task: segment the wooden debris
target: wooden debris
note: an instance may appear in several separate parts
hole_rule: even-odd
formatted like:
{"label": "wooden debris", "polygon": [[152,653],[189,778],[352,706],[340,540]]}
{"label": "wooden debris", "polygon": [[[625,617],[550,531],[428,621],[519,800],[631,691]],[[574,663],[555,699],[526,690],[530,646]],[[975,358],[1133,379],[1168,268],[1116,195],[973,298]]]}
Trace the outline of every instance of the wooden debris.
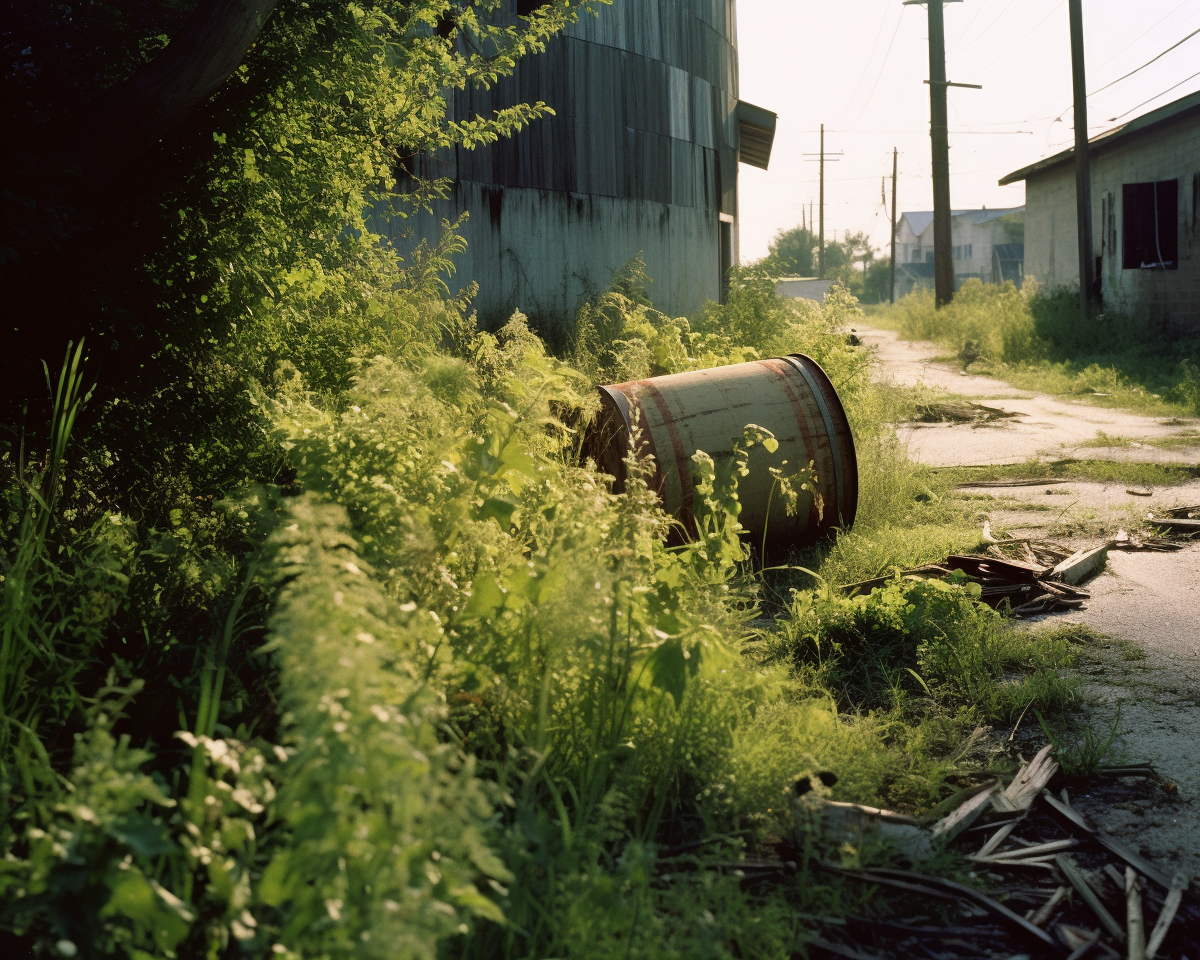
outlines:
{"label": "wooden debris", "polygon": [[989,808],[993,805],[993,797],[999,790],[999,784],[994,784],[987,789],[971,798],[934,825],[931,832],[934,840],[944,843],[949,843],[973,823]]}
{"label": "wooden debris", "polygon": [[1193,533],[1200,532],[1200,519],[1186,519],[1171,517],[1160,517],[1153,514],[1148,514],[1148,520],[1154,525],[1185,533]]}
{"label": "wooden debris", "polygon": [[1068,960],[1082,960],[1098,943],[1100,938],[1101,932],[1097,929],[1085,940],[1069,955]]}
{"label": "wooden debris", "polygon": [[1085,943],[1089,944],[1101,954],[1110,960],[1121,960],[1121,955],[1105,944],[1099,938],[1099,931],[1093,931],[1064,924],[1058,924],[1055,929],[1057,933],[1068,948],[1075,950],[1081,948]]}
{"label": "wooden debris", "polygon": [[980,850],[975,856],[979,859],[985,859],[991,855],[1011,834],[1021,821],[1018,819],[1005,824],[998,829],[996,833],[991,836]]}
{"label": "wooden debris", "polygon": [[974,855],[971,859],[982,862],[986,862],[1000,858],[1011,860],[1021,860],[1033,858],[1040,859],[1050,854],[1073,849],[1079,845],[1078,841],[1070,839],[1044,843],[1005,852],[996,856],[984,856]]}
{"label": "wooden debris", "polygon": [[1131,867],[1127,866],[1125,876],[1127,916],[1128,960],[1145,960],[1146,945],[1140,882],[1137,872]]}
{"label": "wooden debris", "polygon": [[1130,488],[1125,491],[1129,495],[1141,497],[1152,497],[1154,492],[1151,488]]}
{"label": "wooden debris", "polygon": [[1021,770],[1002,794],[996,795],[993,799],[993,805],[998,812],[1027,811],[1036,797],[1044,790],[1059,769],[1059,765],[1052,757],[1053,748],[1050,744],[1040,750],[1029,763]]}
{"label": "wooden debris", "polygon": [[1165,888],[1170,888],[1171,880],[1163,872],[1125,844],[1094,825],[1086,817],[1067,802],[1062,802],[1055,798],[1047,791],[1043,791],[1043,796],[1052,809],[1075,826],[1091,835],[1111,852],[1137,870],[1144,876]]}
{"label": "wooden debris", "polygon": [[870,836],[892,845],[911,860],[918,861],[926,859],[933,854],[932,834],[918,819],[878,808],[842,802],[818,801],[823,834],[840,844],[849,844],[858,847]]}
{"label": "wooden debris", "polygon": [[1189,883],[1187,876],[1181,872],[1175,872],[1163,908],[1149,939],[1145,953],[1146,960],[1155,960],[1158,951],[1166,937],[1177,912],[1181,904],[1183,894]]}
{"label": "wooden debris", "polygon": [[1081,550],[1057,565],[1051,570],[1048,576],[1053,579],[1057,579],[1070,584],[1078,584],[1102,570],[1107,561],[1109,546],[1105,545],[1089,550]]}
{"label": "wooden debris", "polygon": [[971,901],[1005,919],[1029,937],[1049,946],[1055,946],[1053,939],[1046,932],[987,895],[979,891],[955,882],[898,870],[877,868],[867,871],[861,871],[860,876],[866,879],[874,878],[876,883],[882,880],[890,880],[902,882],[913,881],[925,886],[949,892],[955,897]]}
{"label": "wooden debris", "polygon": [[1043,926],[1051,917],[1055,909],[1062,901],[1068,892],[1068,888],[1064,886],[1059,886],[1047,901],[1029,917],[1031,923],[1039,927]]}
{"label": "wooden debris", "polygon": [[1070,480],[1059,478],[1046,478],[1044,479],[1020,479],[989,481],[968,482],[957,484],[956,487],[961,489],[970,488],[998,488],[1059,485],[1069,483]]}
{"label": "wooden debris", "polygon": [[1152,778],[1158,776],[1157,770],[1151,764],[1133,764],[1129,765],[1099,766],[1095,771],[1096,775],[1119,777],[1148,777]]}
{"label": "wooden debris", "polygon": [[1107,932],[1121,943],[1125,942],[1126,937],[1125,932],[1104,906],[1097,895],[1080,872],[1069,855],[1063,854],[1056,857],[1056,863],[1060,871],[1097,917]]}

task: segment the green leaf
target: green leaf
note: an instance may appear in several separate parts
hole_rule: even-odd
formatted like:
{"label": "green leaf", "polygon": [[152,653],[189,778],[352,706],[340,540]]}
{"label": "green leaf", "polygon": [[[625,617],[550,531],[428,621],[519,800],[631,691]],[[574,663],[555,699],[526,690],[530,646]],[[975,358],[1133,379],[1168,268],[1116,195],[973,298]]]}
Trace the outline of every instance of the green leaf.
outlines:
{"label": "green leaf", "polygon": [[663,642],[649,655],[648,662],[652,686],[670,694],[677,708],[679,707],[690,676],[695,674],[699,666],[698,651],[685,652],[681,638],[672,638]]}
{"label": "green leaf", "polygon": [[493,615],[504,606],[506,597],[499,584],[492,578],[486,576],[476,580],[472,586],[472,595],[462,612],[463,617],[470,619],[485,619]]}
{"label": "green leaf", "polygon": [[258,897],[264,903],[270,906],[278,907],[290,898],[290,893],[288,880],[289,860],[289,852],[285,850],[276,856],[267,867],[263,874],[258,886]]}
{"label": "green leaf", "polygon": [[175,850],[175,845],[166,835],[161,825],[146,817],[132,817],[121,821],[109,829],[109,834],[140,857],[150,858]]}

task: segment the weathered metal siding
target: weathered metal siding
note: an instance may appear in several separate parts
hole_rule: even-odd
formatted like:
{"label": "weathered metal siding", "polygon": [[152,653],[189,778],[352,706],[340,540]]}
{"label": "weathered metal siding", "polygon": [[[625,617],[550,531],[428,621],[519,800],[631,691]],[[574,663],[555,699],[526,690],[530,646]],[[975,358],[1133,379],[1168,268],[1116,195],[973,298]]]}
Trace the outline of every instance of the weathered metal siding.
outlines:
{"label": "weathered metal siding", "polygon": [[497,321],[518,308],[547,322],[568,321],[582,298],[607,286],[613,271],[640,253],[645,259],[656,306],[674,315],[694,315],[720,292],[720,214],[736,217],[738,164],[736,0],[616,0],[593,17],[586,16],[540,54],[521,61],[515,74],[487,90],[459,91],[454,98],[455,117],[485,116],[515,103],[544,101],[556,111],[512,138],[473,151],[460,148],[427,160],[426,170],[453,178],[453,195],[430,215],[392,225],[418,236],[435,236],[443,219],[470,212],[464,232],[470,248],[459,263],[459,280],[479,283],[476,306],[484,320]]}

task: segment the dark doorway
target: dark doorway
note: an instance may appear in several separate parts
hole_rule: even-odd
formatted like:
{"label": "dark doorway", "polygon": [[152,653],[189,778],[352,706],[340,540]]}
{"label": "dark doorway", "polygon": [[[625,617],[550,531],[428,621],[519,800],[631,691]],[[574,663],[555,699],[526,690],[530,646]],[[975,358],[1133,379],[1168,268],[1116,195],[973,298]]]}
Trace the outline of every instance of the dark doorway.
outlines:
{"label": "dark doorway", "polygon": [[1124,269],[1178,269],[1178,180],[1157,181],[1123,185],[1123,249],[1122,264]]}

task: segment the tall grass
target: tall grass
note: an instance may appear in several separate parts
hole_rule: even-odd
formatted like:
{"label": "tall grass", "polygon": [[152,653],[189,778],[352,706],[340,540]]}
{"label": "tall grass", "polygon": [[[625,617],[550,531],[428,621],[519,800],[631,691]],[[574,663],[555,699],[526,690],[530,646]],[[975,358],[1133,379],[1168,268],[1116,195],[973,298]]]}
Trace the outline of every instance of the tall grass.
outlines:
{"label": "tall grass", "polygon": [[1144,318],[1112,311],[1088,318],[1079,312],[1075,293],[1066,290],[1042,291],[1032,282],[1021,292],[1010,284],[995,286],[972,280],[963,285],[952,303],[938,311],[931,291],[917,290],[891,307],[876,308],[872,313],[873,321],[898,330],[905,338],[932,341],[947,348],[964,366],[983,372],[991,370],[1019,387],[1084,398],[1109,406],[1128,406],[1156,413],[1200,414],[1200,374],[1196,365],[1200,354],[1200,336],[1170,339],[1152,329]]}

